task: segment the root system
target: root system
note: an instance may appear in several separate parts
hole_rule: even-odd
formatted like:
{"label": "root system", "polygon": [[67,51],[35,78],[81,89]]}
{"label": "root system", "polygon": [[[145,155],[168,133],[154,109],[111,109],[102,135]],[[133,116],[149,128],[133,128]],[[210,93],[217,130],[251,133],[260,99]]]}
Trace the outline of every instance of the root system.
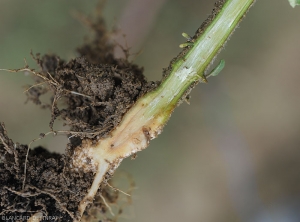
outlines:
{"label": "root system", "polygon": [[[55,55],[33,56],[41,69],[37,70],[30,69],[27,65],[24,69],[8,70],[13,72],[22,71],[27,71],[31,72],[35,82],[26,92],[28,100],[42,107],[51,109],[51,120],[49,124],[51,132],[55,134],[60,132],[53,129],[54,120],[61,118],[70,130],[64,132],[70,139],[64,155],[52,153],[41,147],[31,149],[26,145],[21,145],[12,141],[8,136],[3,122],[0,126],[0,202],[0,215],[1,221],[22,221],[31,220],[33,215],[41,215],[45,217],[38,221],[73,221],[81,216],[78,211],[78,206],[91,186],[94,178],[94,172],[87,172],[82,169],[72,167],[72,156],[76,147],[81,144],[83,139],[88,138],[92,141],[96,141],[109,135],[112,130],[119,124],[125,114],[139,97],[155,88],[159,84],[154,82],[147,82],[143,74],[143,69],[125,59],[114,59],[113,54],[114,45],[109,42],[109,34],[105,27],[102,17],[98,15],[96,19],[85,18],[87,22],[94,32],[94,38],[77,49],[80,56],[67,62]],[[118,192],[111,192],[111,188],[101,184],[93,203],[86,210],[82,218],[99,218],[95,215],[100,213],[104,215],[108,208],[108,204],[115,203],[118,198]],[[51,93],[51,102],[43,103],[40,97],[47,93]],[[104,216],[104,221],[111,221]],[[40,138],[45,137],[43,132]]]}

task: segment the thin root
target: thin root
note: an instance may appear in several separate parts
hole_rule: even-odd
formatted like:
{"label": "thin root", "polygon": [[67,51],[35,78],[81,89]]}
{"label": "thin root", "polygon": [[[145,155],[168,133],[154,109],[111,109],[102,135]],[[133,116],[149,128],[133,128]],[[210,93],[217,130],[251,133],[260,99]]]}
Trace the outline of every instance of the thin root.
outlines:
{"label": "thin root", "polygon": [[115,215],[112,210],[112,209],[108,204],[105,199],[102,195],[101,193],[100,196],[103,201],[103,202],[110,212],[112,216],[116,216]]}
{"label": "thin root", "polygon": [[55,132],[51,131],[47,133],[42,135],[42,136],[31,141],[28,145],[28,146],[25,159],[24,173],[24,177],[22,186],[22,190],[24,190],[25,186],[26,178],[27,168],[27,164],[28,158],[30,147],[32,143],[37,141],[52,133],[53,133]]}
{"label": "thin root", "polygon": [[28,92],[30,89],[39,85],[41,85],[45,83],[47,83],[47,81],[43,81],[43,82],[35,84],[31,86],[22,93],[24,93]]}
{"label": "thin root", "polygon": [[10,154],[14,154],[13,153],[9,146],[5,143],[4,139],[0,136],[0,141],[1,139],[0,143],[1,142],[0,144],[2,144],[7,152]]}
{"label": "thin root", "polygon": [[119,189],[114,187],[108,183],[105,184],[108,185],[112,190],[121,192],[122,193],[125,195],[129,196],[130,198],[131,195]]}

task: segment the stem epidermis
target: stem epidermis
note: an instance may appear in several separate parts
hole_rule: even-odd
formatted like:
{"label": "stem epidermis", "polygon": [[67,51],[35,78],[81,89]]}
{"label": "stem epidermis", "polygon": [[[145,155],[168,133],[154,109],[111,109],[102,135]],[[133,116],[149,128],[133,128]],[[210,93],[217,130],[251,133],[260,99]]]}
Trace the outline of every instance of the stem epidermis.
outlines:
{"label": "stem epidermis", "polygon": [[[145,95],[137,101],[135,105],[125,114],[119,126],[112,132],[110,136],[99,141],[97,145],[82,147],[83,149],[88,150],[87,155],[94,160],[94,163],[98,166],[94,182],[88,193],[81,203],[79,209],[82,215],[87,205],[96,193],[100,185],[103,181],[107,172],[113,172],[123,159],[147,147],[150,139],[154,139],[161,131],[177,104],[184,94],[195,82],[204,81],[206,80],[204,73],[225,43],[240,21],[254,2],[254,0],[227,0],[220,11],[209,25],[200,36],[193,40],[193,46],[189,45],[190,49],[186,54],[176,60],[173,64],[170,73],[157,89]],[[88,142],[82,144],[89,144]]]}

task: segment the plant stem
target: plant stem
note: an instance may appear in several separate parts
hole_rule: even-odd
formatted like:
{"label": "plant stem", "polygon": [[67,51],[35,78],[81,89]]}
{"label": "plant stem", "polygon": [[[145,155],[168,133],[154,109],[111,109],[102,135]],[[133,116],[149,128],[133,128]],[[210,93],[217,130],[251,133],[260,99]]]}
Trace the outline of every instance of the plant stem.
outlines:
{"label": "plant stem", "polygon": [[[173,69],[167,78],[162,84],[159,89],[152,93],[158,94],[166,89],[173,89],[168,93],[164,93],[169,104],[176,104],[188,88],[194,83],[200,81],[205,81],[204,73],[212,62],[220,50],[222,49],[228,38],[233,32],[250,7],[254,2],[254,0],[227,0],[215,18],[201,35],[196,34],[193,38],[194,44],[184,56],[180,56],[172,66]],[[160,102],[164,104],[165,100]]]}
{"label": "plant stem", "polygon": [[[79,207],[81,215],[85,209],[88,200],[92,200],[100,185],[103,181],[107,172],[113,173],[123,159],[147,147],[150,140],[156,137],[161,131],[174,109],[180,101],[190,90],[197,82],[206,82],[205,72],[218,53],[223,47],[227,40],[239,23],[255,0],[226,0],[216,2],[216,7],[212,15],[203,27],[198,30],[193,38],[187,41],[192,42],[183,51],[170,65],[167,76],[157,89],[145,95],[137,101],[135,105],[125,114],[122,121],[118,127],[112,132],[110,136],[98,142],[98,144],[92,146],[87,140],[83,141],[83,145],[77,149],[83,149],[87,158],[91,159],[97,164],[95,181]],[[84,162],[84,157],[79,160]]]}

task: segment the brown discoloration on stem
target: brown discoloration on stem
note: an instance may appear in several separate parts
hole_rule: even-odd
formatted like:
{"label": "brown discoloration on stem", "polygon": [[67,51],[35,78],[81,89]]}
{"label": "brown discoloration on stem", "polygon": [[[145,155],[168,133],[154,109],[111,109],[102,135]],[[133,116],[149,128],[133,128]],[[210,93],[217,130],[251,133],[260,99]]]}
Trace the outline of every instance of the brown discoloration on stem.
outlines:
{"label": "brown discoloration on stem", "polygon": [[[150,140],[158,136],[176,106],[187,97],[189,92],[199,81],[206,82],[204,72],[225,43],[227,39],[250,5],[251,1],[244,0],[240,3],[244,11],[239,11],[240,7],[234,8],[239,16],[226,18],[232,27],[226,31],[220,18],[227,13],[228,7],[221,7],[240,2],[237,0],[228,1],[222,0],[217,2],[211,16],[207,19],[192,38],[188,38],[189,43],[194,43],[185,48],[171,63],[169,68],[164,71],[164,83],[147,82],[142,73],[142,69],[126,60],[112,58],[112,51],[113,47],[107,40],[101,18],[98,25],[92,24],[99,38],[87,44],[79,50],[81,57],[66,62],[53,55],[47,55],[41,58],[38,55],[35,59],[40,66],[42,70],[36,71],[27,67],[9,72],[28,71],[32,73],[36,82],[26,90],[29,99],[35,103],[51,110],[50,133],[40,133],[40,139],[51,133],[55,135],[59,132],[71,135],[64,155],[54,154],[48,152],[41,147],[30,151],[27,146],[15,144],[7,137],[3,124],[0,125],[0,177],[4,184],[0,188],[0,194],[2,202],[0,206],[1,213],[32,215],[40,211],[59,216],[59,221],[80,221],[88,207],[98,206],[94,199],[102,199],[102,206],[109,206],[106,200],[109,195],[104,198],[105,189],[103,188],[123,159],[129,156],[134,155],[148,146]],[[64,131],[53,131],[53,124],[57,117],[61,117],[71,129]],[[41,104],[39,97],[47,92],[53,92],[50,104]],[[66,107],[59,107],[58,102],[64,100]],[[219,30],[223,30],[220,35],[213,35]],[[206,50],[208,44],[213,51]],[[19,207],[16,211],[11,209]],[[192,59],[187,58],[192,55]]]}

